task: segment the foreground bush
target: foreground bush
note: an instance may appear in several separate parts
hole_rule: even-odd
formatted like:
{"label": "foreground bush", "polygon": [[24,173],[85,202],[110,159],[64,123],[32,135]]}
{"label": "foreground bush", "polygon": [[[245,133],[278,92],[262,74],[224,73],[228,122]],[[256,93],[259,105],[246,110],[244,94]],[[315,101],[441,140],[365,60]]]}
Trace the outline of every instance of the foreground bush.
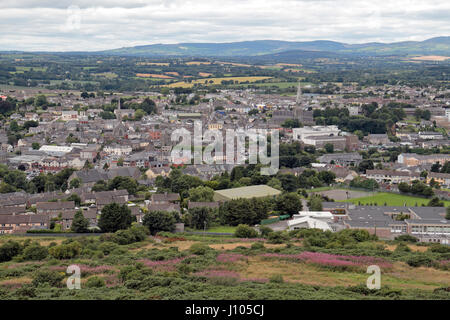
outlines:
{"label": "foreground bush", "polygon": [[59,272],[47,270],[42,270],[36,272],[33,278],[32,283],[33,286],[48,285],[54,287],[61,287],[62,285],[62,280],[65,278],[64,274]]}
{"label": "foreground bush", "polygon": [[105,287],[105,282],[103,278],[96,276],[92,276],[94,277],[91,277],[87,280],[86,285],[87,288],[98,288]]}
{"label": "foreground bush", "polygon": [[284,243],[284,242],[289,240],[289,238],[288,234],[285,233],[280,231],[276,231],[278,232],[273,232],[269,234],[267,238],[269,242],[270,243],[275,244],[279,244]]}
{"label": "foreground bush", "polygon": [[3,244],[0,248],[0,262],[10,261],[13,257],[19,254],[21,250],[21,246],[18,242],[12,241],[11,240]]}
{"label": "foreground bush", "polygon": [[239,238],[254,238],[258,237],[258,233],[256,230],[249,226],[244,224],[240,224],[236,229],[234,235]]}
{"label": "foreground bush", "polygon": [[198,255],[203,255],[208,251],[209,247],[203,244],[199,243],[194,243],[196,244],[191,245],[190,249],[189,249],[191,253]]}
{"label": "foreground bush", "polygon": [[48,255],[48,249],[38,244],[34,244],[27,246],[23,251],[23,258],[26,260],[35,260],[33,261],[41,260],[45,259]]}
{"label": "foreground bush", "polygon": [[407,242],[414,243],[418,242],[418,239],[416,237],[406,234],[407,235],[402,235],[395,238],[396,241],[402,241]]}
{"label": "foreground bush", "polygon": [[430,257],[424,255],[418,254],[414,255],[413,255],[406,260],[406,261],[408,265],[414,267],[418,267],[422,266],[429,267],[433,266],[434,262]]}
{"label": "foreground bush", "polygon": [[56,246],[53,247],[49,249],[49,254],[53,257],[57,259],[70,259],[74,258],[80,254],[81,250],[81,246],[79,242],[75,241],[68,244],[63,244]]}

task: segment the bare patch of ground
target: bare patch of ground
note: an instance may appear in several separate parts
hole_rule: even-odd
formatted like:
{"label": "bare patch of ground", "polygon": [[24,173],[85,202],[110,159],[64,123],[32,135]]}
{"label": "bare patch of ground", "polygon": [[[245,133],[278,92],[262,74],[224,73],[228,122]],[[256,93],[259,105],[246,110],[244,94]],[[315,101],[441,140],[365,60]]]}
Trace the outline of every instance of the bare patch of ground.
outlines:
{"label": "bare patch of ground", "polygon": [[376,193],[372,192],[359,191],[347,190],[337,189],[335,190],[330,190],[318,192],[316,193],[321,195],[326,196],[337,201],[342,200],[372,196]]}

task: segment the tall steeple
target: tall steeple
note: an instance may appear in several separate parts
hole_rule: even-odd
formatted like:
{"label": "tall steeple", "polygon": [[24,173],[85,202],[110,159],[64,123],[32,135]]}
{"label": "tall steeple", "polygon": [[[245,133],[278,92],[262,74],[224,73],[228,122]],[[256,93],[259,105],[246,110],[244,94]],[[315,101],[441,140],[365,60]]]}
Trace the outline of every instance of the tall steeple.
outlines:
{"label": "tall steeple", "polygon": [[296,100],[296,104],[299,105],[301,103],[302,93],[300,82],[299,81],[297,92]]}

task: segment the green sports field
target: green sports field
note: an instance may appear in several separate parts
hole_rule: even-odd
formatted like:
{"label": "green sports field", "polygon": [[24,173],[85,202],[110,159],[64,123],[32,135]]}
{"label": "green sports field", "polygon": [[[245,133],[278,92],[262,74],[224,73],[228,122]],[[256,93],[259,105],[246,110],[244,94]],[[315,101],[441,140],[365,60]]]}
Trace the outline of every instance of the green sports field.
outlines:
{"label": "green sports field", "polygon": [[[387,205],[388,206],[418,206],[427,205],[430,200],[425,198],[403,195],[392,193],[388,193],[380,192],[373,196],[364,197],[345,200],[339,202],[351,202],[355,204],[367,205],[368,204],[375,204],[379,206]],[[450,205],[450,201],[444,201],[446,207]]]}

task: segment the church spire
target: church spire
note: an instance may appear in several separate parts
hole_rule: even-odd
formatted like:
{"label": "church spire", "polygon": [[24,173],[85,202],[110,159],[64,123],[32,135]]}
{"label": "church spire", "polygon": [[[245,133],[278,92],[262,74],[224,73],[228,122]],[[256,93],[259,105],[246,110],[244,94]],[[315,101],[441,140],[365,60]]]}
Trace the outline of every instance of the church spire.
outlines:
{"label": "church spire", "polygon": [[302,96],[302,92],[300,82],[299,82],[297,91],[296,102],[298,104],[300,104]]}

